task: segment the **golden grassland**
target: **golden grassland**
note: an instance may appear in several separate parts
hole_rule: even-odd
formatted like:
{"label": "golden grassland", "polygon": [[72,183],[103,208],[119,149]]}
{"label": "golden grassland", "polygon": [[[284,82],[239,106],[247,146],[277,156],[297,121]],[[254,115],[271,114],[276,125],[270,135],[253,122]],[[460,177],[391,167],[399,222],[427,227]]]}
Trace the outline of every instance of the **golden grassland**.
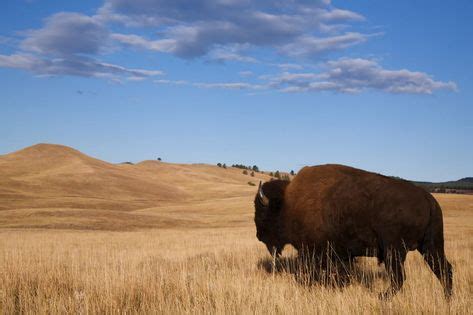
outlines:
{"label": "golden grassland", "polygon": [[[370,258],[360,259],[350,272],[351,281],[344,286],[334,287],[304,280],[304,275],[290,269],[277,272],[266,271],[271,260],[264,247],[255,240],[255,231],[250,220],[243,226],[232,227],[222,222],[224,227],[196,228],[149,229],[123,232],[40,229],[2,229],[0,233],[0,313],[137,313],[294,313],[298,314],[315,313],[345,314],[374,313],[437,313],[468,314],[473,306],[473,269],[471,265],[473,250],[473,196],[451,195],[435,195],[444,208],[446,234],[446,252],[454,267],[454,295],[449,304],[445,299],[440,285],[417,252],[409,253],[406,265],[406,280],[403,290],[390,301],[381,301],[376,297],[388,284],[383,268]],[[285,256],[290,257],[295,253],[286,249]]]}
{"label": "golden grassland", "polygon": [[378,294],[389,286],[386,274],[373,258],[360,258],[348,271],[348,281],[338,285],[329,285],[312,279],[295,257],[295,251],[287,247],[282,261],[274,265],[265,247],[255,237],[252,200],[257,187],[247,185],[248,181],[268,180],[268,175],[245,176],[238,169],[224,169],[206,165],[185,165],[161,163],[150,161],[132,165],[116,165],[93,159],[69,148],[43,145],[0,157],[0,314],[93,313],[234,313],[357,314],[362,313],[469,314],[473,308],[473,195],[434,195],[443,208],[447,257],[454,266],[454,295],[450,302],[445,301],[440,284],[417,252],[409,252],[406,264],[407,279],[401,292],[389,301],[378,300]]}

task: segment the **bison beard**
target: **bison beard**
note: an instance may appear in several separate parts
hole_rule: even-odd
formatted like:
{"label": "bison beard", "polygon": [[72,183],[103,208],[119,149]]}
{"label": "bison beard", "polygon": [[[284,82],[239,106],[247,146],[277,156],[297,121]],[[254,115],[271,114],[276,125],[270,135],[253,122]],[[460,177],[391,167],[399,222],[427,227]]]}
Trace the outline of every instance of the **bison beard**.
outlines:
{"label": "bison beard", "polygon": [[308,251],[312,257],[321,257],[329,248],[341,259],[347,261],[359,256],[375,256],[384,263],[391,280],[390,288],[381,296],[391,296],[401,289],[405,278],[404,263],[408,251],[417,249],[423,256],[426,262],[443,285],[446,298],[452,295],[452,268],[445,256],[444,247],[442,210],[436,201],[428,192],[406,181],[392,178],[341,165],[323,165],[303,168],[292,181],[277,180],[260,184],[255,200],[255,222],[257,230],[257,238],[266,245],[270,253],[279,256],[286,244],[292,244],[299,252]]}

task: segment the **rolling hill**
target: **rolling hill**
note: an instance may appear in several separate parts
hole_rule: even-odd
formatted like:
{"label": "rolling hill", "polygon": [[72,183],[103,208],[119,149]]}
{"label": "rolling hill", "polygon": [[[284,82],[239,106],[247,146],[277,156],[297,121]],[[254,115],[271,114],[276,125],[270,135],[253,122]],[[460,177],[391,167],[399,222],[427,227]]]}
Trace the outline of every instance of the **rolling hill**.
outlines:
{"label": "rolling hill", "polygon": [[[205,164],[175,164],[156,161],[144,161],[134,165],[126,164],[112,164],[88,156],[72,148],[60,145],[39,144],[0,157],[0,226],[11,227],[92,228],[119,229],[125,226],[152,227],[184,224],[193,224],[198,225],[208,223],[211,216],[240,204],[243,209],[233,209],[236,214],[248,209],[255,192],[255,187],[248,185],[249,181],[256,183],[260,180],[268,180],[269,176],[259,173],[254,177],[243,175],[241,170],[232,168],[225,169]],[[199,211],[199,216],[195,216],[195,211]]]}
{"label": "rolling hill", "polygon": [[[252,221],[253,209],[252,201],[257,188],[247,183],[257,184],[260,180],[266,181],[271,178],[266,174],[256,173],[254,178],[244,174],[240,168],[224,168],[203,164],[176,164],[149,160],[134,164],[128,163],[114,164],[96,159],[67,146],[48,144],[38,144],[12,153],[0,156],[0,228],[33,228],[131,230],[143,228],[176,228],[224,226],[247,226]],[[413,182],[428,189],[443,184],[454,185],[446,187],[470,187],[473,178],[466,178],[456,182],[440,183]]]}

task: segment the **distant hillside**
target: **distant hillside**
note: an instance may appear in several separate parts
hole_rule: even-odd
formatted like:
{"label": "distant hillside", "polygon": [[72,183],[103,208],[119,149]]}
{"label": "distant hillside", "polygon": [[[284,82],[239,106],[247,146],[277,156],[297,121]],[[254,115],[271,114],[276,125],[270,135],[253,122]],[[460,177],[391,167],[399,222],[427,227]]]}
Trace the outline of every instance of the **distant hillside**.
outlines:
{"label": "distant hillside", "polygon": [[[150,228],[176,228],[221,226],[221,221],[232,226],[247,226],[253,219],[253,200],[259,181],[270,181],[271,177],[269,173],[253,172],[234,167],[227,168],[203,164],[179,164],[150,160],[134,164],[130,163],[115,164],[95,159],[69,147],[50,144],[39,144],[5,155],[0,155],[0,228],[35,228],[116,230]],[[419,182],[415,184],[423,186],[432,191],[436,189],[473,189],[473,178],[469,177],[454,182],[438,183]]]}
{"label": "distant hillside", "polygon": [[135,210],[164,204],[240,196],[255,190],[247,182],[252,181],[254,185],[260,180],[268,180],[269,176],[258,173],[253,177],[243,175],[239,169],[223,169],[216,166],[201,164],[176,164],[157,161],[144,161],[133,165],[132,163],[113,164],[93,158],[67,146],[50,144],[38,144],[12,153],[0,156],[0,210],[36,208],[66,208],[120,210]]}
{"label": "distant hillside", "polygon": [[413,183],[419,186],[423,187],[429,191],[455,190],[459,190],[462,191],[464,190],[473,191],[473,177],[466,177],[456,181],[438,182],[439,183],[429,182],[419,182],[413,181]]}
{"label": "distant hillside", "polygon": [[256,172],[253,176],[243,174],[240,168],[223,168],[215,165],[166,163],[154,160],[132,163],[113,164],[90,157],[74,149],[61,145],[39,144],[5,155],[0,155],[0,228],[34,228],[100,230],[132,230],[144,228],[177,228],[222,226],[222,222],[233,227],[246,225],[252,221],[253,214],[252,203],[258,181],[269,181],[271,176]]}

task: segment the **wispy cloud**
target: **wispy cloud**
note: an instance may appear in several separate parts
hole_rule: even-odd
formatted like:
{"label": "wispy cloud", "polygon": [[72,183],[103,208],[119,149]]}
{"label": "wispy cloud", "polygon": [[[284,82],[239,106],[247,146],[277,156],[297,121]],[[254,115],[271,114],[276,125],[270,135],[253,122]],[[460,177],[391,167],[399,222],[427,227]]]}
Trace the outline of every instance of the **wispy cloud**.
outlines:
{"label": "wispy cloud", "polygon": [[389,70],[385,69],[375,61],[367,59],[343,59],[326,62],[323,66],[323,70],[315,72],[285,72],[269,75],[261,75],[259,83],[249,82],[221,82],[211,83],[180,81],[158,80],[154,82],[161,84],[186,85],[199,88],[214,89],[249,90],[263,90],[293,93],[330,91],[338,93],[357,93],[367,90],[374,90],[392,93],[415,94],[431,94],[437,90],[457,91],[457,85],[453,82],[437,81],[427,74],[422,72],[416,72],[403,69],[399,70]]}
{"label": "wispy cloud", "polygon": [[136,80],[163,74],[163,72],[158,70],[135,69],[100,61],[95,56],[106,51],[110,43],[109,32],[105,26],[92,17],[76,13],[61,12],[53,15],[46,19],[43,28],[25,31],[26,38],[20,44],[20,51],[10,55],[0,55],[0,67],[16,68],[29,71],[37,75],[46,76],[53,76],[64,75],[112,79],[116,81],[121,79]]}
{"label": "wispy cloud", "polygon": [[[188,60],[198,58],[205,61],[224,63],[245,63],[243,71],[235,70],[236,82],[192,82],[186,80],[154,80],[159,84],[168,84],[210,89],[253,90],[268,90],[288,92],[305,92],[332,91],[344,93],[355,93],[367,90],[376,90],[391,93],[407,93],[430,94],[438,90],[457,91],[456,83],[436,80],[429,74],[405,69],[397,70],[386,69],[374,60],[355,58],[343,58],[326,62],[320,66],[321,60],[328,60],[331,52],[344,50],[363,43],[383,33],[368,34],[347,30],[356,23],[362,23],[367,19],[359,13],[337,8],[328,0],[253,1],[243,0],[104,0],[103,4],[93,16],[69,12],[59,12],[45,19],[42,27],[21,32],[23,39],[13,44],[8,38],[0,37],[0,44],[13,45],[16,49],[13,53],[0,55],[0,66],[25,70],[41,76],[55,76],[64,75],[102,78],[118,81],[139,81],[164,74],[162,70],[136,68],[107,62],[107,55],[131,48],[135,51],[143,50],[169,55]],[[277,69],[276,73],[260,75],[262,69]]]}
{"label": "wispy cloud", "polygon": [[155,80],[153,81],[158,84],[177,85],[175,86],[183,85],[192,86],[197,88],[208,89],[217,89],[238,90],[260,90],[268,88],[266,85],[249,83],[247,82],[191,82],[184,80]]}
{"label": "wispy cloud", "polygon": [[437,90],[443,90],[456,91],[458,86],[453,82],[436,81],[428,74],[421,72],[410,71],[405,69],[397,70],[389,70],[385,69],[374,60],[362,59],[351,59],[343,58],[325,63],[323,71],[319,72],[297,73],[283,73],[279,75],[268,77],[271,87],[287,92],[304,92],[333,91],[345,93],[357,93],[366,90],[378,90],[391,93],[422,94],[431,94]]}
{"label": "wispy cloud", "polygon": [[340,35],[328,37],[320,38],[312,36],[302,36],[298,38],[293,42],[281,47],[280,51],[285,54],[290,56],[313,57],[318,56],[329,51],[341,50],[367,41],[367,40],[371,35],[350,32]]}
{"label": "wispy cloud", "polygon": [[116,33],[111,35],[111,38],[121,43],[129,46],[141,48],[154,51],[161,52],[173,52],[176,48],[176,44],[175,40],[170,39],[154,40],[149,40],[143,37],[137,35],[131,34],[120,34]]}
{"label": "wispy cloud", "polygon": [[290,63],[282,63],[280,64],[273,64],[276,66],[281,69],[285,71],[292,70],[300,70],[304,68],[304,66],[300,64]]}
{"label": "wispy cloud", "polygon": [[160,84],[178,85],[189,85],[190,83],[188,81],[184,80],[175,80],[162,79],[158,80],[154,80],[155,83]]}
{"label": "wispy cloud", "polygon": [[21,44],[21,48],[25,50],[46,55],[66,56],[82,54],[91,55],[99,53],[102,48],[104,48],[108,40],[108,32],[105,26],[88,16],[76,13],[60,12],[49,17],[45,20],[45,24],[41,29],[26,31],[27,37]]}
{"label": "wispy cloud", "polygon": [[163,74],[163,71],[139,69],[132,69],[113,64],[101,62],[91,58],[85,57],[75,57],[71,59],[63,58],[44,59],[30,54],[14,54],[10,55],[0,55],[0,67],[15,68],[29,71],[37,75],[46,76],[51,76],[66,75],[73,76],[92,77],[118,80],[122,78],[131,79],[144,78]]}
{"label": "wispy cloud", "polygon": [[258,63],[259,61],[255,58],[244,54],[244,51],[249,47],[246,45],[228,45],[230,46],[220,47],[213,50],[208,54],[208,58],[213,61],[220,62],[225,62],[229,61],[247,63]]}
{"label": "wispy cloud", "polygon": [[216,89],[221,89],[242,90],[259,90],[264,89],[267,87],[264,85],[254,84],[243,82],[222,82],[224,83],[218,82],[220,83],[194,83],[193,86],[195,86],[199,88]]}
{"label": "wispy cloud", "polygon": [[[99,12],[100,20],[111,21],[138,28],[155,28],[159,38],[147,39],[135,35],[115,34],[114,38],[123,43],[146,49],[169,52],[183,58],[192,58],[209,55],[221,60],[231,60],[253,62],[255,58],[232,52],[225,52],[225,48],[237,45],[248,45],[254,47],[269,47],[284,53],[289,52],[293,46],[303,43],[308,47],[304,51],[304,55],[309,55],[313,52],[318,53],[332,49],[339,49],[363,42],[366,37],[362,34],[331,35],[326,33],[331,33],[348,23],[363,21],[364,17],[357,13],[336,8],[328,1],[309,1],[299,0],[270,2],[261,0],[252,1],[216,0],[196,0],[191,2],[180,0],[107,0]],[[319,34],[324,39],[316,39],[315,34]]]}

